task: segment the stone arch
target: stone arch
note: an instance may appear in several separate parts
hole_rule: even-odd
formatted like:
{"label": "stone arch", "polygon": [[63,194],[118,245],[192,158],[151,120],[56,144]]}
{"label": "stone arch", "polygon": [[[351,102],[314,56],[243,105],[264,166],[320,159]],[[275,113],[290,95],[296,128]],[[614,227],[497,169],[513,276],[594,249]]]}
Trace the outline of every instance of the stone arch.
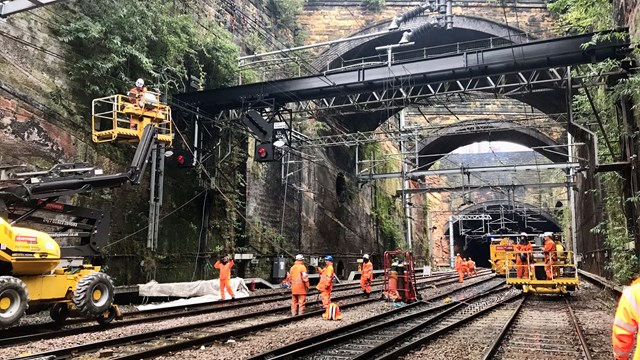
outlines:
{"label": "stone arch", "polygon": [[[529,147],[555,146],[559,143],[547,135],[535,129],[529,128],[517,127],[508,122],[497,122],[493,120],[487,120],[479,121],[475,120],[456,124],[445,128],[438,132],[437,136],[428,137],[419,142],[420,166],[423,171],[429,169],[433,163],[456,149],[480,141],[506,141]],[[533,149],[553,162],[568,162],[568,157],[565,148]],[[476,128],[476,132],[469,131],[470,128]]]}
{"label": "stone arch", "polygon": [[[511,43],[521,43],[529,40],[523,36],[524,32],[516,28],[502,24],[484,18],[454,15],[454,26],[453,30],[432,29],[422,35],[421,40],[416,43],[415,48],[436,45],[442,45],[459,41],[466,41],[498,37],[502,38]],[[427,23],[427,16],[421,16],[404,24],[401,31],[395,31],[382,35],[338,44],[323,52],[314,62],[314,66],[318,69],[326,68],[328,63],[332,68],[343,59],[351,59],[371,55],[376,55],[375,46],[397,44],[401,38],[404,30],[413,30]],[[357,31],[349,36],[354,36],[386,31],[390,23],[390,19]]]}

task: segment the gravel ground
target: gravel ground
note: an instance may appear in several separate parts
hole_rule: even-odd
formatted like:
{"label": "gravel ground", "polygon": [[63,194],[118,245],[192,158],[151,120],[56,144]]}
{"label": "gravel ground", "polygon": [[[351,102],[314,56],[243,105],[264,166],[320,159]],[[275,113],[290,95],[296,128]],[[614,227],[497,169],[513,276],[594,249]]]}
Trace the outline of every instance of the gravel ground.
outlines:
{"label": "gravel ground", "polygon": [[594,360],[603,359],[612,359],[612,354],[611,333],[617,305],[617,301],[612,295],[610,290],[604,290],[586,281],[581,281],[580,287],[569,300],[577,319]]}
{"label": "gravel ground", "polygon": [[[109,339],[118,338],[123,336],[139,334],[151,331],[164,329],[192,323],[223,318],[229,318],[230,322],[238,315],[245,314],[249,311],[256,312],[272,309],[276,307],[286,307],[290,306],[290,300],[284,300],[273,303],[263,304],[252,306],[249,310],[248,308],[240,309],[188,317],[177,317],[173,319],[150,323],[140,324],[106,330],[99,332],[83,334],[82,336],[70,336],[51,339],[34,342],[5,349],[0,353],[0,359],[5,359],[27,354],[33,354],[61,348],[79,345]],[[338,294],[342,295],[356,294],[361,292],[358,288],[354,290],[342,291]],[[308,299],[309,302],[319,299],[319,295],[311,295]],[[345,302],[360,300],[360,298],[356,298]],[[316,309],[315,305],[310,305],[310,308]]]}
{"label": "gravel ground", "polygon": [[300,320],[290,324],[262,331],[230,342],[218,343],[195,350],[191,350],[180,352],[171,356],[162,357],[158,359],[181,358],[194,358],[206,360],[219,359],[242,359],[275,349],[287,344],[329,331],[382,313],[393,309],[391,303],[385,302],[375,302],[370,304],[342,310],[342,321],[325,321],[319,316]]}

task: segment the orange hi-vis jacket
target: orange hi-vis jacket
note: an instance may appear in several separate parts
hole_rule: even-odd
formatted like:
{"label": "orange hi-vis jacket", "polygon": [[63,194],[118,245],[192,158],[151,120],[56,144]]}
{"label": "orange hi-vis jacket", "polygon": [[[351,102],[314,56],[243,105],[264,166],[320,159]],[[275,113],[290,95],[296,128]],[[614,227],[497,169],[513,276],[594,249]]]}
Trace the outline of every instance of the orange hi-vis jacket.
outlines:
{"label": "orange hi-vis jacket", "polygon": [[327,266],[323,269],[319,267],[317,269],[320,276],[320,281],[316,288],[320,291],[331,291],[333,287],[333,282],[334,272],[332,262],[327,262]]}
{"label": "orange hi-vis jacket", "polygon": [[[620,360],[624,360],[628,359],[633,346],[640,321],[640,279],[638,279],[624,290],[619,302],[613,325],[612,336],[612,341],[614,358]],[[640,360],[640,349],[636,346],[635,352],[633,360]]]}
{"label": "orange hi-vis jacket", "polygon": [[457,256],[456,259],[455,263],[456,269],[457,270],[459,270],[463,261],[463,260],[461,256]]}
{"label": "orange hi-vis jacket", "polygon": [[555,251],[556,253],[556,245],[554,241],[549,239],[550,240],[545,241],[544,248],[544,252],[545,258],[549,256],[556,256]]}
{"label": "orange hi-vis jacket", "polygon": [[467,263],[468,269],[470,270],[474,270],[475,268],[475,262],[471,260],[470,259]]}
{"label": "orange hi-vis jacket", "polygon": [[468,270],[468,261],[464,260],[460,263],[460,268],[461,270],[466,271]]}
{"label": "orange hi-vis jacket", "polygon": [[218,260],[213,267],[220,270],[220,280],[222,281],[231,279],[230,278],[230,270],[231,268],[234,264],[233,260],[230,260],[227,264],[223,264]]}
{"label": "orange hi-vis jacket", "polygon": [[307,291],[309,287],[309,280],[308,276],[307,269],[302,260],[296,260],[294,264],[290,270],[292,295],[306,295]]}
{"label": "orange hi-vis jacket", "polygon": [[368,280],[372,280],[373,278],[373,265],[370,260],[369,262],[363,264],[362,272],[361,277],[361,283],[362,283]]}
{"label": "orange hi-vis jacket", "polygon": [[130,100],[132,103],[137,104],[140,98],[143,93],[147,92],[147,88],[145,87],[144,86],[142,90],[138,90],[138,89],[139,88],[135,87],[128,92],[132,95],[134,95],[134,97],[131,97]]}

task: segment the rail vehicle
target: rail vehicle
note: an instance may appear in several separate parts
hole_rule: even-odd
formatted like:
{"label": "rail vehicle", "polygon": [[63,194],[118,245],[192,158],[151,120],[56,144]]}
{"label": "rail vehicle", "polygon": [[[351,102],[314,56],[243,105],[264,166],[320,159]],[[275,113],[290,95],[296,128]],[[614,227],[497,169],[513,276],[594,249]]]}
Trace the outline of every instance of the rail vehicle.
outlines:
{"label": "rail vehicle", "polygon": [[152,101],[153,96],[140,106],[127,103],[123,95],[93,100],[93,138],[95,142],[121,140],[138,143],[132,162],[127,172],[107,175],[102,170],[85,163],[58,164],[45,171],[18,173],[0,186],[0,328],[6,328],[17,323],[25,313],[49,309],[51,318],[59,323],[72,316],[92,318],[104,324],[120,316],[118,308],[113,304],[114,288],[111,278],[102,271],[103,256],[101,252],[109,237],[110,215],[106,211],[75,206],[58,202],[59,197],[91,192],[95,190],[118,187],[126,183],[139,184],[151,151],[157,143],[170,144],[172,139],[169,107]]}
{"label": "rail vehicle", "polygon": [[[517,256],[522,256],[523,261],[523,265],[510,264],[506,276],[506,283],[521,289],[526,293],[551,294],[566,294],[576,289],[579,285],[576,259],[573,251],[565,251],[566,247],[560,235],[555,234],[556,251],[552,251],[545,255],[544,250],[544,235],[538,235],[535,239],[535,245],[533,244],[533,251],[529,254],[518,253],[515,248],[511,251],[506,252],[505,257],[511,258]],[[520,275],[518,273],[518,267],[522,267]],[[524,267],[528,268],[528,273],[524,271]],[[552,259],[548,262],[546,259]]]}
{"label": "rail vehicle", "polygon": [[491,265],[491,270],[499,276],[506,276],[509,266],[515,265],[516,260],[514,252],[512,253],[515,249],[515,243],[516,245],[518,235],[506,234],[507,235],[502,234],[498,235],[487,235],[490,239],[490,257],[489,261]]}

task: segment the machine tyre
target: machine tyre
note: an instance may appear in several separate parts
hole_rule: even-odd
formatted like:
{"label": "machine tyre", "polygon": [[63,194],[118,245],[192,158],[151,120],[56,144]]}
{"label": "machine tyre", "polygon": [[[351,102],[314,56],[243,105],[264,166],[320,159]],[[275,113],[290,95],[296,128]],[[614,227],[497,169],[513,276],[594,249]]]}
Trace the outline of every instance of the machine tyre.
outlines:
{"label": "machine tyre", "polygon": [[100,316],[112,306],[114,295],[114,287],[110,277],[104,273],[96,272],[84,276],[78,283],[74,294],[73,301],[79,315],[86,318],[95,318]]}
{"label": "machine tyre", "polygon": [[28,291],[26,286],[22,280],[11,276],[0,276],[0,328],[5,328],[10,326],[17,322],[25,313],[28,307]]}
{"label": "machine tyre", "polygon": [[110,306],[109,309],[100,316],[97,318],[97,322],[102,325],[107,325],[111,323],[116,317],[117,316],[117,312],[114,306]]}
{"label": "machine tyre", "polygon": [[61,326],[65,323],[66,319],[69,318],[70,314],[68,306],[66,303],[56,303],[51,307],[50,312],[50,318],[54,321],[56,325]]}

